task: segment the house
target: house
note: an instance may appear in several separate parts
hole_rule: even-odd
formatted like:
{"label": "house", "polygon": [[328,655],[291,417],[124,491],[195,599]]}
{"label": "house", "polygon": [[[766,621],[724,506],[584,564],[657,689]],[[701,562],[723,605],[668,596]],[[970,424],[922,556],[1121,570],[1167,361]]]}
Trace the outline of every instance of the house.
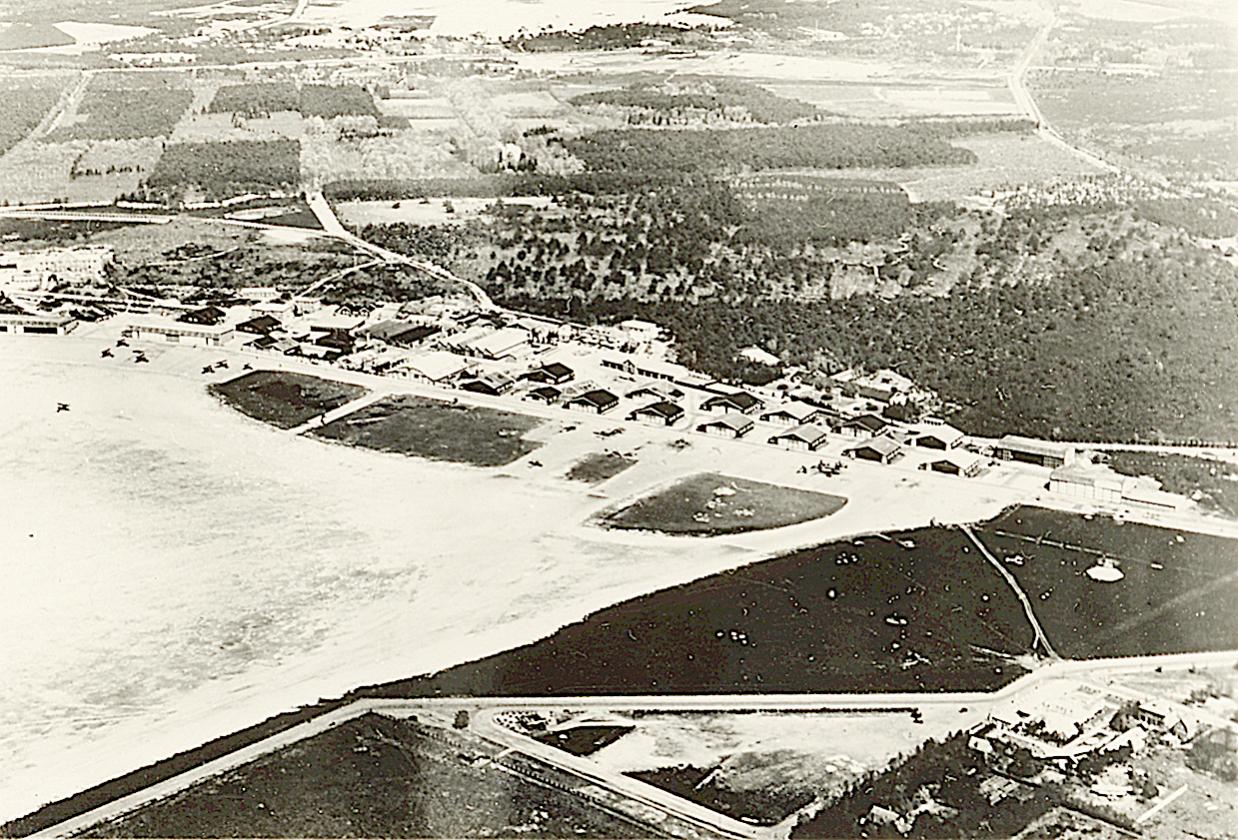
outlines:
{"label": "house", "polygon": [[999,459],[1040,465],[1055,468],[1073,463],[1075,459],[1075,452],[1073,447],[1067,444],[1061,444],[1014,435],[1005,435],[994,446],[994,456]]}
{"label": "house", "polygon": [[817,425],[806,424],[770,437],[769,443],[789,449],[815,451],[827,443],[827,431]]}
{"label": "house", "polygon": [[616,325],[616,329],[625,335],[629,341],[635,344],[648,344],[656,341],[660,338],[662,331],[660,326],[652,322],[636,319],[628,319]]}
{"label": "house", "polygon": [[478,377],[462,381],[459,387],[464,391],[492,396],[499,396],[510,390],[514,385],[514,381],[508,377],[501,374],[488,373]]}
{"label": "house", "polygon": [[890,427],[888,421],[874,414],[864,414],[842,421],[839,425],[839,431],[842,435],[858,438],[880,435]]}
{"label": "house", "polygon": [[553,362],[527,372],[522,378],[538,383],[556,385],[561,385],[574,379],[574,371],[566,365],[559,362]]}
{"label": "house", "polygon": [[321,347],[328,348],[339,351],[340,356],[352,353],[355,348],[356,341],[350,333],[344,330],[334,330],[332,331],[324,332],[313,339],[312,344]]}
{"label": "house", "polygon": [[878,829],[888,830],[892,828],[900,834],[905,834],[911,831],[914,824],[914,820],[879,804],[873,804],[865,816],[861,818],[863,824],[873,826]]}
{"label": "house", "polygon": [[531,401],[544,403],[550,405],[558,402],[562,395],[560,389],[550,386],[542,386],[529,391],[524,395],[524,399]]}
{"label": "house", "polygon": [[628,420],[638,420],[654,425],[671,426],[684,416],[684,410],[677,404],[667,401],[658,401],[632,411],[628,416]]}
{"label": "house", "polygon": [[967,452],[953,451],[920,465],[920,469],[951,475],[963,477],[974,477],[982,471],[985,463],[982,457]]}
{"label": "house", "polygon": [[1050,697],[1041,703],[1040,715],[1045,733],[1052,738],[1063,743],[1073,739],[1082,733],[1084,729],[1100,720],[1106,711],[1103,695],[1074,685],[1060,688]]}
{"label": "house", "polygon": [[951,450],[961,445],[966,437],[961,430],[947,424],[942,423],[922,426],[913,433],[912,442],[919,447],[940,450]]}
{"label": "house", "polygon": [[474,368],[476,363],[459,355],[445,351],[435,350],[409,356],[399,366],[410,378],[437,384],[446,382]]}
{"label": "house", "polygon": [[742,349],[738,352],[737,356],[749,362],[766,366],[775,367],[781,365],[781,359],[777,356],[757,346],[750,346]]}
{"label": "house", "polygon": [[652,398],[656,400],[672,402],[683,397],[685,392],[677,388],[662,386],[654,384],[649,384],[638,387],[625,395],[631,399],[638,399],[644,397]]}
{"label": "house", "polygon": [[182,314],[177,320],[182,323],[199,325],[214,326],[220,323],[225,318],[226,314],[223,310],[215,306],[206,306]]}
{"label": "house", "polygon": [[752,414],[764,404],[762,400],[744,391],[716,395],[705,400],[701,405],[702,411],[728,413]]}
{"label": "house", "polygon": [[633,376],[637,375],[689,387],[700,388],[712,382],[709,378],[682,365],[645,356],[613,354],[603,357],[601,363],[604,368],[614,369]]}
{"label": "house", "polygon": [[594,389],[579,395],[567,401],[564,406],[570,410],[601,414],[605,413],[615,408],[619,403],[619,398],[608,391],[601,389]]}
{"label": "house", "polygon": [[78,321],[72,317],[62,314],[49,314],[21,313],[16,312],[0,314],[0,333],[25,334],[48,334],[63,335],[73,330],[77,325]]}
{"label": "house", "polygon": [[763,421],[780,425],[791,426],[803,425],[814,422],[821,413],[820,409],[802,402],[789,402],[760,414],[759,419]]}
{"label": "house", "polygon": [[920,388],[909,378],[889,369],[883,369],[871,374],[864,375],[852,370],[845,371],[832,377],[840,386],[845,394],[890,404],[922,400],[930,396],[927,392]]}
{"label": "house", "polygon": [[754,422],[748,417],[731,413],[727,413],[710,420],[697,426],[697,431],[712,435],[738,439],[749,433],[754,427]]}
{"label": "house", "polygon": [[901,444],[891,438],[883,436],[879,436],[853,446],[844,453],[853,458],[888,464],[900,455],[902,448]]}
{"label": "house", "polygon": [[267,336],[282,327],[281,322],[275,318],[268,315],[262,315],[237,324],[235,328],[236,331],[254,335]]}

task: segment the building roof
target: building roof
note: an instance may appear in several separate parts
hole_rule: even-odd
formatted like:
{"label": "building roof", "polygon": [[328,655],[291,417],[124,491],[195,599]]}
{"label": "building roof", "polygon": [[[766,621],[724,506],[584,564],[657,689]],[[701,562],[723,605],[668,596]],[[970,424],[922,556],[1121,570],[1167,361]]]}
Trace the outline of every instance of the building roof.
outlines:
{"label": "building roof", "polygon": [[802,423],[808,418],[821,411],[821,409],[803,402],[794,401],[782,404],[762,414],[760,418],[765,419],[781,414],[791,417]]}
{"label": "building roof", "polygon": [[872,450],[883,456],[888,456],[899,452],[902,448],[901,444],[889,437],[880,436],[868,440],[851,447],[846,451],[850,452],[868,449]]}
{"label": "building roof", "polygon": [[684,410],[678,405],[672,402],[663,400],[639,408],[630,413],[634,416],[643,415],[654,415],[666,419],[676,419],[684,414]]}
{"label": "building roof", "polygon": [[861,428],[867,431],[874,433],[880,432],[890,425],[888,421],[874,414],[865,414],[845,420],[841,425],[843,428]]}
{"label": "building roof", "polygon": [[619,398],[610,392],[602,389],[594,389],[581,394],[569,400],[568,404],[587,404],[599,408],[608,408],[615,405],[619,402]]}
{"label": "building roof", "polygon": [[445,379],[463,372],[473,367],[473,363],[461,356],[447,351],[430,351],[425,353],[410,355],[403,363],[405,367],[433,381]]}
{"label": "building roof", "polygon": [[1015,435],[1005,435],[996,442],[996,448],[1010,449],[1030,454],[1045,456],[1065,457],[1074,449],[1070,445],[1057,443]]}
{"label": "building roof", "polygon": [[552,386],[542,386],[532,389],[527,392],[527,396],[533,397],[549,401],[557,400],[563,394],[559,389]]}
{"label": "building roof", "polygon": [[178,319],[183,322],[198,324],[216,324],[225,317],[226,313],[221,309],[215,306],[205,306],[182,314]]}
{"label": "building roof", "polygon": [[804,424],[779,434],[772,436],[771,440],[782,440],[786,439],[802,441],[811,445],[819,442],[827,437],[826,430],[816,425],[810,424]]}
{"label": "building roof", "polygon": [[529,343],[531,336],[526,330],[514,327],[509,327],[500,329],[479,337],[469,342],[468,346],[482,355],[497,357],[509,354],[518,347]]}
{"label": "building roof", "polygon": [[973,453],[960,451],[953,451],[934,458],[928,463],[931,465],[942,463],[948,463],[953,465],[963,472],[967,471],[974,468],[983,462],[983,458]]}
{"label": "building roof", "polygon": [[744,431],[751,428],[754,424],[752,420],[745,416],[738,417],[730,414],[725,414],[712,418],[700,424],[701,428],[713,426],[721,426],[736,432]]}
{"label": "building roof", "polygon": [[1128,479],[1105,465],[1092,463],[1088,461],[1081,461],[1053,469],[1049,476],[1051,481],[1062,482],[1121,490]]}
{"label": "building roof", "polygon": [[281,322],[277,319],[268,315],[262,315],[243,322],[237,325],[236,329],[243,331],[266,333],[270,332],[281,327]]}
{"label": "building roof", "polygon": [[768,366],[777,366],[781,363],[781,359],[777,356],[757,346],[753,345],[742,349],[738,352],[738,356],[756,364],[760,364]]}
{"label": "building roof", "polygon": [[714,405],[729,404],[746,411],[762,404],[760,399],[744,391],[739,391],[734,393],[717,395],[705,400],[701,407],[707,408]]}
{"label": "building roof", "polygon": [[552,362],[547,364],[542,365],[540,369],[556,379],[560,379],[573,376],[574,372],[570,367],[560,362]]}
{"label": "building roof", "polygon": [[205,324],[181,322],[155,315],[129,315],[126,320],[127,326],[138,329],[148,329],[181,334],[210,335],[222,335],[232,332],[233,328],[226,324]]}
{"label": "building roof", "polygon": [[935,439],[949,446],[954,446],[964,438],[965,434],[960,430],[948,424],[940,424],[920,425],[915,432],[916,439],[927,437]]}

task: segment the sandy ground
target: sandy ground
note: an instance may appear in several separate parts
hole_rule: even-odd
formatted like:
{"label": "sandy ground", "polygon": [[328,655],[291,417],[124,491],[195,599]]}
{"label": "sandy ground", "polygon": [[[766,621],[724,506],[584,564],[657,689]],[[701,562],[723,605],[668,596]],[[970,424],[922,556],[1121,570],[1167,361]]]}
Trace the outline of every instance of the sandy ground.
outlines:
{"label": "sandy ground", "polygon": [[[0,604],[0,748],[0,820],[285,710],[365,684],[431,671],[536,640],[591,612],[630,597],[849,534],[986,518],[1031,495],[1018,483],[973,482],[857,463],[836,480],[795,474],[805,457],[750,443],[704,441],[679,452],[664,444],[682,433],[652,428],[601,441],[591,431],[613,421],[572,415],[575,433],[554,433],[538,453],[543,470],[521,462],[492,471],[334,446],[273,429],[221,406],[205,392],[201,364],[230,354],[239,369],[240,353],[151,344],[149,366],[98,358],[118,326],[83,326],[69,338],[0,336],[0,379],[6,386],[0,428],[0,561],[6,581]],[[587,522],[602,509],[702,469],[721,469],[732,475],[824,490],[851,498],[844,510],[823,520],[747,535],[706,539],[602,531]],[[644,447],[641,463],[597,488],[563,480],[561,472],[586,453],[614,447]],[[409,389],[408,384],[338,373],[377,388]]]}

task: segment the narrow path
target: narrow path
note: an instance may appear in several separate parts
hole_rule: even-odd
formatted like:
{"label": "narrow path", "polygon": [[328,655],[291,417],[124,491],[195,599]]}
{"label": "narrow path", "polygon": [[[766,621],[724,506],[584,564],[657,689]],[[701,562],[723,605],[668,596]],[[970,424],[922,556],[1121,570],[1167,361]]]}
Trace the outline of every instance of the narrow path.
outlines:
{"label": "narrow path", "polygon": [[296,436],[326,425],[334,421],[361,410],[388,396],[387,392],[380,391],[368,393],[358,398],[317,416],[302,424],[289,430],[289,434]]}
{"label": "narrow path", "polygon": [[1150,819],[1178,798],[1187,792],[1190,786],[1185,784],[1168,795],[1141,815],[1135,819],[1136,825],[1141,824]]}
{"label": "narrow path", "polygon": [[968,525],[960,525],[961,529],[969,538],[987,560],[1007,582],[1022,604],[1027,617],[1034,630],[1035,636],[1033,644],[1033,651],[1038,646],[1052,660],[1061,660],[1060,656],[1055,652],[1035,615],[1030,601],[1013,575],[1003,565],[997,558],[992,555]]}

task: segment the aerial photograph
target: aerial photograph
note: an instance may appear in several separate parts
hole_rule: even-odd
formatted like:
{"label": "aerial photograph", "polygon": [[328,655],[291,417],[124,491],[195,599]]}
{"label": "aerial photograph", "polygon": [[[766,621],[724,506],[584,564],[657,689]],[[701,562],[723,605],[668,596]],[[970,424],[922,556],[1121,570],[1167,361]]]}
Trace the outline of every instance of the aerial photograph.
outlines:
{"label": "aerial photograph", "polygon": [[719,838],[1238,839],[1238,0],[0,0],[0,838]]}

